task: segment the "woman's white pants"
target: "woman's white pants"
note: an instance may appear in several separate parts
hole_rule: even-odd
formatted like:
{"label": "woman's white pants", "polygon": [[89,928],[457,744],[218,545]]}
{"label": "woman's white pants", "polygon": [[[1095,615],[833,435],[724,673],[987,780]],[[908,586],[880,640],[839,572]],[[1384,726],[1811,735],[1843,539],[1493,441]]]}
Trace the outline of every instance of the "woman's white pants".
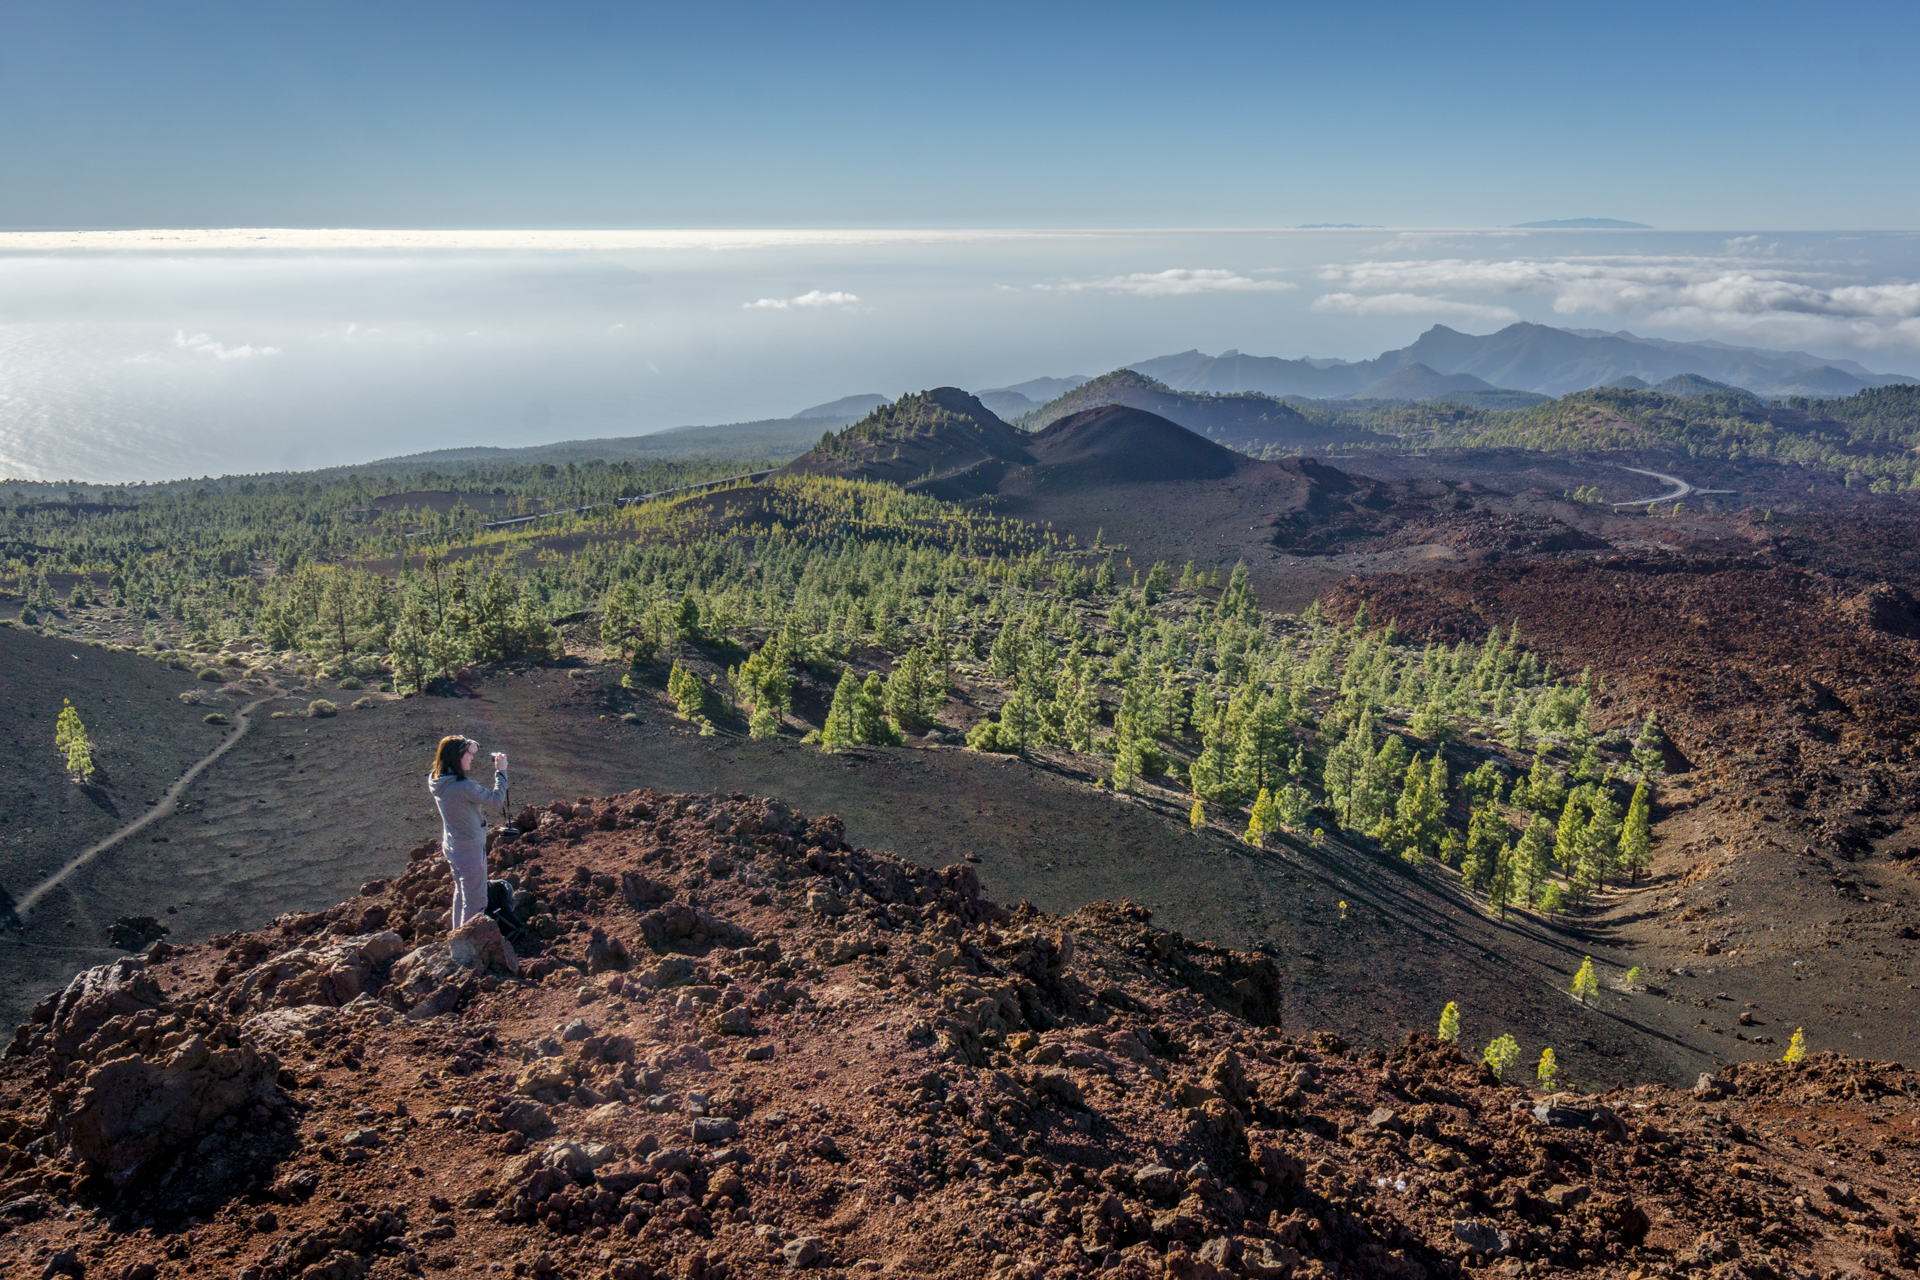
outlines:
{"label": "woman's white pants", "polygon": [[487,905],[487,864],[484,843],[464,849],[457,844],[445,846],[445,855],[451,867],[453,881],[449,929],[457,929],[469,920],[484,913]]}

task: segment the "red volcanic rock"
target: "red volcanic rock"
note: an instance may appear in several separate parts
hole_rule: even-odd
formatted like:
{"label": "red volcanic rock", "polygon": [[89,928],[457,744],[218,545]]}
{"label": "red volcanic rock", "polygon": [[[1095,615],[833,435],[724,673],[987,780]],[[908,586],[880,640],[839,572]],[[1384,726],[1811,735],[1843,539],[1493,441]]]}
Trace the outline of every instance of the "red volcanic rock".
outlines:
{"label": "red volcanic rock", "polygon": [[[1291,1040],[1280,1025],[1283,977],[1272,960],[1166,934],[1134,903],[1098,903],[1064,919],[984,899],[971,866],[929,870],[845,845],[842,827],[748,797],[639,793],[554,807],[495,855],[535,924],[518,965],[455,963],[433,915],[448,890],[443,860],[423,855],[341,908],[86,973],[21,1029],[0,1069],[0,1242],[39,1271],[69,1248],[89,1275],[302,1277],[438,1274],[732,1279],[808,1269],[843,1275],[1436,1278],[1491,1267],[1665,1276],[1687,1268],[1781,1276],[1912,1267],[1916,1081],[1902,1068],[1815,1054],[1802,1063],[1725,1068],[1712,1099],[1662,1087],[1542,1097],[1493,1076],[1454,1047],[1416,1034],[1391,1052],[1355,1053],[1330,1034]],[[382,906],[394,934],[351,934]],[[417,973],[451,966],[419,1002]]]}

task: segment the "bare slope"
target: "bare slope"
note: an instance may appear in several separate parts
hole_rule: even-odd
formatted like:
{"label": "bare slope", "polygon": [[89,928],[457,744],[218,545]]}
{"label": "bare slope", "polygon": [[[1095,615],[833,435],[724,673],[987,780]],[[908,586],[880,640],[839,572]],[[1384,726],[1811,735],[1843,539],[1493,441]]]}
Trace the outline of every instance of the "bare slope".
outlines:
{"label": "bare slope", "polygon": [[1136,481],[1176,482],[1227,477],[1249,460],[1157,414],[1114,404],[1076,413],[1057,420],[1031,437],[1028,447],[1044,471],[1057,482],[1084,483]]}
{"label": "bare slope", "polygon": [[493,855],[540,926],[524,957],[506,951],[489,922],[449,940],[435,924],[446,873],[431,844],[339,906],[91,972],[38,1012],[0,1065],[0,1139],[12,1274],[159,1280],[226,1272],[269,1280],[431,1275],[736,1280],[816,1268],[826,1273],[1031,1280],[1055,1276],[1453,1280],[1486,1273],[1799,1278],[1912,1268],[1916,1078],[1900,1067],[1817,1053],[1802,1065],[1749,1064],[1689,1093],[1657,1086],[1596,1096],[1529,1089],[1529,1062],[1510,1062],[1503,1081],[1459,1047],[1413,1033],[1389,1052],[1351,1052],[1337,1036],[1288,1037],[1273,963],[1163,932],[1133,903],[1096,903],[1066,919],[990,901],[965,863],[932,871],[848,845],[836,819],[804,817],[774,800],[634,792],[523,813],[530,835]]}
{"label": "bare slope", "polygon": [[[210,708],[183,703],[178,696],[214,687],[152,660],[52,638],[9,626],[0,630],[0,745],[8,763],[0,773],[0,923],[10,923],[14,902],[69,856],[140,816],[194,760],[214,747],[226,729],[201,723]],[[96,771],[88,785],[76,785],[67,776],[64,757],[53,748],[56,721],[66,700],[78,711],[91,740]],[[69,929],[64,915],[41,943],[56,956],[55,966],[71,970],[82,957],[60,958],[71,949],[99,942],[95,928]]]}

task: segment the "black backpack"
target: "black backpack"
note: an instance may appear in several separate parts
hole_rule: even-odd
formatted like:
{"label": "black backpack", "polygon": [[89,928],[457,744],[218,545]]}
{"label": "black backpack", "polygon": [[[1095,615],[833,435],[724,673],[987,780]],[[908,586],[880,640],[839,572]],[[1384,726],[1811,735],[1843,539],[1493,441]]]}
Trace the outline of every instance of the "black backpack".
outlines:
{"label": "black backpack", "polygon": [[527,931],[527,923],[519,914],[513,905],[514,887],[504,880],[489,880],[487,884],[487,899],[486,914],[494,920],[507,940],[517,944],[524,939]]}

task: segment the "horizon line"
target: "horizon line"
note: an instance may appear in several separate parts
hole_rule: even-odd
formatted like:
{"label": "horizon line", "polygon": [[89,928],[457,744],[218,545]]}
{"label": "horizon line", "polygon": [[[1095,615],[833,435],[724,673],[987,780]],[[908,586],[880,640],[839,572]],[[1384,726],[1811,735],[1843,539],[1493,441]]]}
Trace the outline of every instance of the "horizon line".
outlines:
{"label": "horizon line", "polygon": [[1749,227],[1697,228],[1612,228],[1410,225],[1366,227],[1274,226],[1022,227],[770,227],[437,228],[311,227],[55,228],[0,229],[0,252],[56,252],[64,250],[140,251],[415,250],[572,251],[742,249],[842,244],[1101,237],[1184,234],[1282,234],[1324,237],[1356,232],[1533,235],[1603,232],[1626,234],[1915,234],[1906,229],[1779,232]]}

